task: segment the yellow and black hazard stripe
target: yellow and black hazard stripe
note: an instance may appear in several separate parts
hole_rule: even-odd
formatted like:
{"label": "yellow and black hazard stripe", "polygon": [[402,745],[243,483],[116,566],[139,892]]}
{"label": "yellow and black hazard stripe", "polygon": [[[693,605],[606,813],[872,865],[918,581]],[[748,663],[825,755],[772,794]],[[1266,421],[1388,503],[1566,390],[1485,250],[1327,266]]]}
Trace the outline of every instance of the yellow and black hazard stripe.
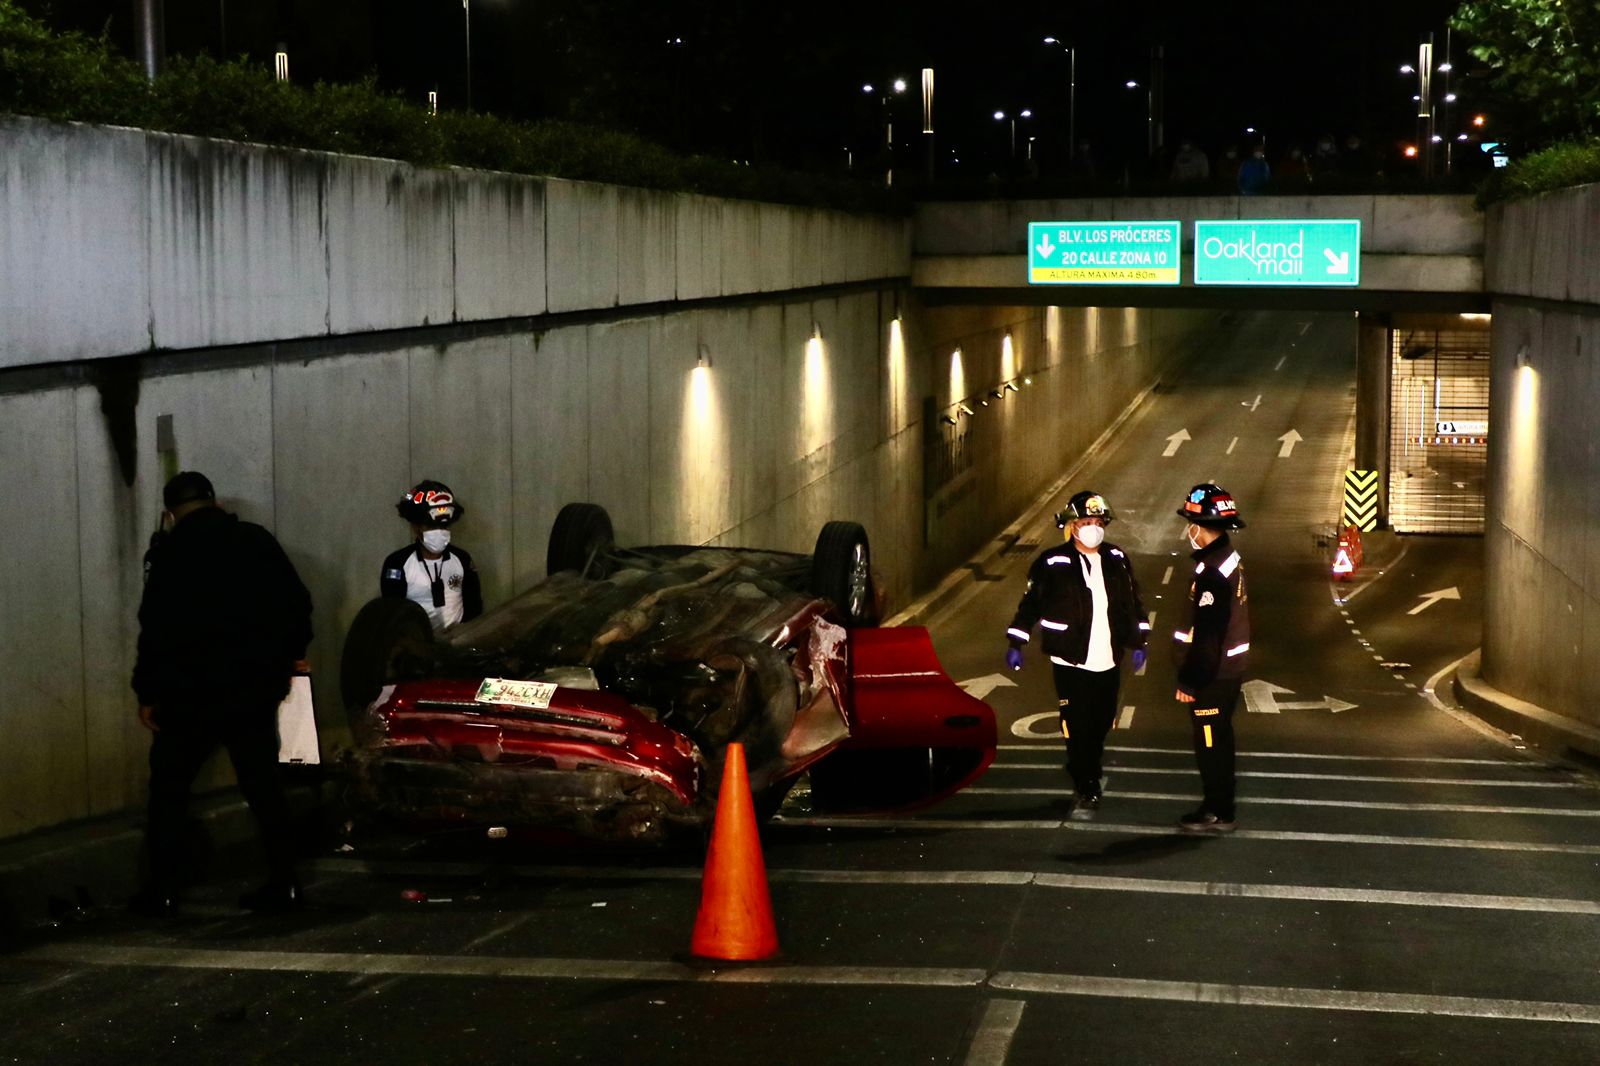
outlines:
{"label": "yellow and black hazard stripe", "polygon": [[1372,470],[1347,470],[1345,476],[1341,526],[1355,525],[1361,532],[1370,532],[1377,528],[1379,505],[1379,472]]}

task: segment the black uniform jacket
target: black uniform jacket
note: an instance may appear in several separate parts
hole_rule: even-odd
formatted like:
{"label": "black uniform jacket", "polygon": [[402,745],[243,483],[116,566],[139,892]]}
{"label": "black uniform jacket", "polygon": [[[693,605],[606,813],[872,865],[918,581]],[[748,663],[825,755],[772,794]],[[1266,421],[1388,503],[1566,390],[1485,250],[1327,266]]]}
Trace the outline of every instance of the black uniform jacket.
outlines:
{"label": "black uniform jacket", "polygon": [[188,513],[147,555],[147,577],[139,612],[141,627],[132,684],[141,704],[156,706],[175,701],[232,703],[280,701],[287,692],[294,663],[304,655],[312,635],[310,596],[284,552],[269,531],[214,506]]}
{"label": "black uniform jacket", "polygon": [[[1093,600],[1083,572],[1083,556],[1072,541],[1043,550],[1030,567],[1026,589],[1007,633],[1013,646],[1029,642],[1034,625],[1040,626],[1044,653],[1069,664],[1082,664],[1087,657],[1092,623]],[[1113,658],[1120,663],[1123,650],[1145,646],[1150,626],[1129,559],[1118,546],[1104,541],[1098,549],[1097,565],[1103,567]]]}
{"label": "black uniform jacket", "polygon": [[1247,591],[1242,561],[1225,533],[1209,545],[1191,554],[1196,563],[1189,598],[1189,615],[1186,626],[1173,632],[1178,689],[1193,696],[1216,680],[1235,681],[1243,676],[1247,664],[1250,636]]}
{"label": "black uniform jacket", "polygon": [[[443,562],[454,557],[459,559],[463,570],[461,591],[463,612],[462,621],[469,621],[482,614],[483,608],[480,577],[471,556],[463,549],[448,545],[437,562]],[[405,566],[410,555],[422,559],[423,547],[415,542],[393,552],[383,561],[380,573],[380,597],[405,599],[408,595],[407,582],[403,576],[391,576],[397,574],[403,575]]]}

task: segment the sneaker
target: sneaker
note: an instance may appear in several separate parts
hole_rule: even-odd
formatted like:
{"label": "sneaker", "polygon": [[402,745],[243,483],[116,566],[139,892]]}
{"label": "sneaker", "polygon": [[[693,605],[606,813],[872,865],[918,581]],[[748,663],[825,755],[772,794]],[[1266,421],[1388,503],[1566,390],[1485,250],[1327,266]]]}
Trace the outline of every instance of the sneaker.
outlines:
{"label": "sneaker", "polygon": [[1098,794],[1088,796],[1080,795],[1074,797],[1070,814],[1071,819],[1082,821],[1092,820],[1099,808],[1102,797]]}
{"label": "sneaker", "polygon": [[1181,829],[1188,832],[1197,832],[1224,833],[1233,831],[1237,825],[1234,819],[1223,819],[1203,807],[1180,817],[1178,825]]}

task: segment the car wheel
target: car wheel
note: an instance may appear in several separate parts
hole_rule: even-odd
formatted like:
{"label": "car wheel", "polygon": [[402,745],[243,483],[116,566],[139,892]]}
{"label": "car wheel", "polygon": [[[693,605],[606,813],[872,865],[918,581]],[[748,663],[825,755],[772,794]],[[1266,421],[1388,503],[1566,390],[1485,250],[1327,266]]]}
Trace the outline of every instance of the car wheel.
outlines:
{"label": "car wheel", "polygon": [[552,525],[547,552],[547,575],[569,570],[576,571],[583,577],[604,578],[615,570],[608,553],[615,543],[612,522],[604,507],[593,503],[573,502],[563,506]]}
{"label": "car wheel", "polygon": [[811,591],[833,601],[848,627],[871,626],[876,622],[875,595],[872,582],[870,547],[865,529],[858,522],[830,521],[824,525],[818,536],[812,558]]}
{"label": "car wheel", "polygon": [[341,694],[353,723],[377,696],[385,685],[426,676],[434,661],[434,639],[431,624],[425,611],[418,605],[406,599],[381,598],[370,601],[359,611],[348,632],[342,654],[340,672]]}

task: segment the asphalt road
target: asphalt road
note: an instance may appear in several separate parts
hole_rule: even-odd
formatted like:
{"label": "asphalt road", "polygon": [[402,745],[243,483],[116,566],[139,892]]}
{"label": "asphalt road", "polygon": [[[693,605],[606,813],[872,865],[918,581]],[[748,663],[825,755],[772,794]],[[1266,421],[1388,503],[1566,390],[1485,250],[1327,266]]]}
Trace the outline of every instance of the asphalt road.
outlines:
{"label": "asphalt road", "polygon": [[[1125,677],[1104,805],[1095,822],[1063,821],[1064,775],[1047,664],[1032,653],[1020,675],[1003,670],[1004,632],[1033,552],[1055,534],[1048,501],[1015,549],[929,626],[951,675],[989,693],[1004,735],[996,766],[976,787],[929,811],[880,820],[814,818],[796,801],[764,839],[784,958],[777,965],[711,970],[683,964],[699,893],[693,856],[595,857],[518,852],[484,843],[368,837],[310,862],[312,909],[280,920],[243,919],[225,903],[243,884],[219,881],[179,919],[153,924],[107,910],[52,931],[0,962],[0,1061],[326,1062],[357,1057],[399,1062],[900,1063],[1570,1063],[1600,1061],[1600,793],[1590,777],[1539,760],[1451,711],[1431,684],[1479,641],[1481,542],[1475,538],[1375,538],[1357,583],[1332,585],[1321,537],[1330,528],[1352,429],[1354,324],[1344,316],[1259,316],[1149,400],[1069,487],[1102,491],[1120,514],[1108,535],[1132,553],[1158,635],[1146,674]],[[1178,835],[1172,823],[1199,795],[1165,647],[1186,587],[1177,505],[1192,482],[1211,479],[1233,491],[1251,527],[1236,538],[1250,579],[1253,619],[1251,709],[1239,711],[1240,829],[1225,839]]]}

